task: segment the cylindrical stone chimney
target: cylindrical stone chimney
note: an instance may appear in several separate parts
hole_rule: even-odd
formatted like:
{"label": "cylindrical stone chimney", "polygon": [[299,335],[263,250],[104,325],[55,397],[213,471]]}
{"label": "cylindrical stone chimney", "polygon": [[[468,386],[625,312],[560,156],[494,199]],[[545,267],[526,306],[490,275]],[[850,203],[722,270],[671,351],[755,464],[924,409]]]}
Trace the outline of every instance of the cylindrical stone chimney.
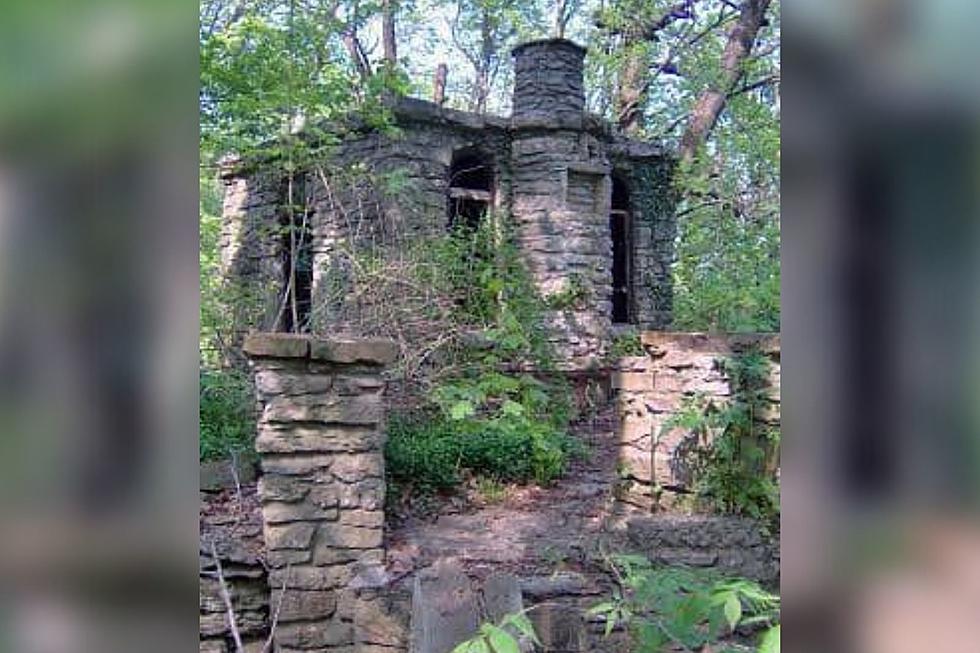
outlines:
{"label": "cylindrical stone chimney", "polygon": [[525,43],[513,48],[515,71],[512,120],[515,127],[548,126],[579,128],[582,123],[585,102],[583,79],[583,65],[586,49],[566,39],[548,39]]}

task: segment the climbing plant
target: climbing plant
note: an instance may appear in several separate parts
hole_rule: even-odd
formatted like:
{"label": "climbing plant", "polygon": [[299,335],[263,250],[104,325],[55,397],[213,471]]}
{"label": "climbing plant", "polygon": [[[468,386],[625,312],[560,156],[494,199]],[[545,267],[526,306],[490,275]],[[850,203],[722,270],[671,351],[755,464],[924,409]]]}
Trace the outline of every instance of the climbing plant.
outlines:
{"label": "climbing plant", "polygon": [[415,367],[403,380],[418,392],[415,406],[392,414],[386,451],[389,479],[403,489],[425,491],[447,489],[458,483],[464,470],[496,480],[547,483],[561,475],[574,448],[565,431],[572,413],[568,387],[559,377],[533,375],[553,369],[553,354],[542,324],[543,303],[535,291],[508,231],[506,216],[492,215],[483,220],[475,231],[460,229],[442,238],[430,239],[423,256],[439,261],[438,280],[428,276],[430,265],[419,265],[420,283],[429,290],[437,288],[444,294],[439,302],[438,330],[418,331],[415,336],[438,352],[439,365]]}
{"label": "climbing plant", "polygon": [[686,430],[695,437],[696,444],[687,455],[692,470],[695,491],[719,511],[735,514],[742,514],[761,520],[772,528],[778,528],[779,506],[779,489],[775,476],[778,464],[780,433],[777,427],[766,424],[761,418],[770,410],[768,393],[771,362],[758,350],[750,350],[716,363],[729,380],[732,396],[725,402],[698,396],[689,397],[682,407],[661,428],[660,437],[677,428]]}

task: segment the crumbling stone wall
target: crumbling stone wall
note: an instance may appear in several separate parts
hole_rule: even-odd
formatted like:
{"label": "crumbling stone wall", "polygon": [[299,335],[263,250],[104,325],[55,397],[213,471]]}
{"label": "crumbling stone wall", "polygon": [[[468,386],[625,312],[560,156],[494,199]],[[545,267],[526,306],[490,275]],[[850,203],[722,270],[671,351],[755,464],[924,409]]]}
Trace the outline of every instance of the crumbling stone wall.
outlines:
{"label": "crumbling stone wall", "polygon": [[279,612],[274,638],[279,651],[318,650],[346,650],[372,631],[364,626],[376,622],[376,597],[370,592],[384,577],[383,523],[384,491],[382,369],[397,353],[388,341],[340,341],[279,334],[252,334],[245,340],[245,350],[254,365],[259,411],[257,447],[263,472],[259,486],[273,613]]}
{"label": "crumbling stone wall", "polygon": [[[564,368],[585,369],[601,362],[611,325],[613,248],[609,219],[612,171],[625,177],[631,208],[630,322],[657,329],[669,324],[671,311],[670,266],[675,231],[670,183],[670,156],[657,145],[632,141],[614,132],[612,126],[586,113],[582,72],[584,49],[568,40],[550,39],[516,47],[513,116],[507,118],[456,111],[411,98],[396,98],[391,106],[396,129],[383,131],[366,125],[337,126],[338,143],[295,179],[308,202],[313,264],[313,332],[324,333],[343,328],[352,309],[343,289],[350,287],[349,250],[381,246],[396,248],[408,239],[446,232],[450,164],[454,153],[470,149],[483,155],[494,168],[493,206],[513,218],[518,243],[539,291],[553,306],[547,322]],[[226,274],[239,280],[239,286],[257,296],[260,309],[242,320],[242,328],[272,329],[285,280],[282,238],[268,236],[278,225],[277,205],[283,204],[281,182],[258,170],[239,170],[226,173],[224,254]]]}
{"label": "crumbling stone wall", "polygon": [[645,332],[640,336],[646,355],[619,359],[612,381],[621,418],[619,436],[622,473],[628,482],[623,494],[625,500],[643,507],[650,507],[654,478],[665,491],[664,502],[668,505],[690,489],[690,475],[684,461],[691,442],[689,434],[678,428],[661,435],[664,424],[682,405],[685,398],[698,394],[724,402],[732,395],[729,381],[720,368],[719,361],[751,348],[758,348],[772,362],[769,392],[770,410],[756,418],[769,424],[778,425],[780,416],[780,339],[776,334],[749,334],[713,335],[693,333]]}

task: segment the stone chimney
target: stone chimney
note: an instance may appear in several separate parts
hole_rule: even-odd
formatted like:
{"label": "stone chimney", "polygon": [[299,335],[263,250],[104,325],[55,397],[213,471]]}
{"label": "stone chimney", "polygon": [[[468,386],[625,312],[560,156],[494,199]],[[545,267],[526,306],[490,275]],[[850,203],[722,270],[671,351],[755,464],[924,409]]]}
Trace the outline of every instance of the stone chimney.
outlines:
{"label": "stone chimney", "polygon": [[585,102],[583,79],[583,65],[586,49],[566,39],[549,39],[524,43],[513,49],[515,72],[512,119],[514,127],[534,127],[541,126],[564,127],[576,129],[581,127]]}

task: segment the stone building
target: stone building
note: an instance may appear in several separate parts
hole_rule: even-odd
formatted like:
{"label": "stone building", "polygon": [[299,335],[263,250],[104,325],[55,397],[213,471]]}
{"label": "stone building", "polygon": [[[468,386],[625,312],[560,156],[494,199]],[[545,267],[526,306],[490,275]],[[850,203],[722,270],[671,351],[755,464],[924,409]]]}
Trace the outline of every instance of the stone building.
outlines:
{"label": "stone building", "polygon": [[[656,329],[669,325],[671,314],[670,264],[676,228],[669,182],[672,159],[659,145],[627,139],[585,109],[583,74],[584,48],[564,39],[528,42],[514,49],[515,83],[510,118],[457,111],[418,99],[400,98],[391,103],[397,133],[359,124],[333,132],[339,139],[323,167],[312,165],[286,182],[256,169],[229,168],[222,179],[225,186],[222,254],[225,270],[261,307],[248,326],[268,330],[327,332],[335,326],[327,287],[343,283],[344,271],[337,255],[341,244],[365,245],[442,233],[455,225],[476,223],[487,210],[510,217],[517,242],[540,294],[546,298],[561,294],[572,299],[549,313],[552,337],[568,367],[586,367],[600,359],[610,334],[621,323]],[[289,196],[303,207],[298,218],[291,212],[293,242],[276,230]],[[335,174],[342,169],[349,175],[342,183]],[[295,266],[295,290],[287,282]]]}

